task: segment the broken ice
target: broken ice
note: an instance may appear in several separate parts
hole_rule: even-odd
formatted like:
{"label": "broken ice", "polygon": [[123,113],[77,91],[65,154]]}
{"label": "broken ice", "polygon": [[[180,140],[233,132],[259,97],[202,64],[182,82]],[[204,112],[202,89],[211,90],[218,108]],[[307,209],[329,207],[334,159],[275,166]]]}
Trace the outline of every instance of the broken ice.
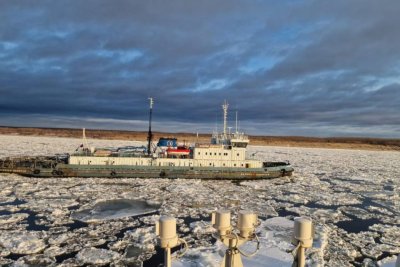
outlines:
{"label": "broken ice", "polygon": [[[257,229],[261,242],[260,252],[253,258],[243,260],[246,266],[291,266],[290,243],[293,217],[306,215],[312,218],[316,229],[313,248],[308,250],[307,261],[310,266],[342,266],[370,264],[389,266],[400,251],[400,152],[393,152],[249,146],[249,154],[258,151],[256,158],[274,161],[290,160],[295,168],[294,176],[271,180],[238,182],[188,180],[146,179],[53,178],[47,179],[27,178],[12,174],[0,174],[0,265],[11,265],[20,266],[36,264],[68,266],[114,264],[121,266],[143,262],[143,266],[157,265],[162,260],[157,249],[154,224],[160,215],[170,215],[178,218],[178,231],[181,237],[189,242],[190,249],[185,257],[174,263],[178,266],[219,266],[225,247],[212,238],[209,214],[216,209],[229,209],[234,220],[239,209],[249,209],[259,214],[261,224]],[[65,138],[0,136],[0,156],[52,154],[72,151],[82,140]],[[136,145],[142,143],[129,141],[88,140],[93,146],[109,146]],[[243,248],[251,252],[255,244],[251,242]]]}

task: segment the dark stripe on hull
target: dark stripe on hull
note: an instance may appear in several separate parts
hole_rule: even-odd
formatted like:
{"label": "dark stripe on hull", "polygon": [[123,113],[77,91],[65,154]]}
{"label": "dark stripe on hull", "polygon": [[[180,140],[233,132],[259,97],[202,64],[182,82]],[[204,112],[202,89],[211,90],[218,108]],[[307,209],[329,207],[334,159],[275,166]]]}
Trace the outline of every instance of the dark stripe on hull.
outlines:
{"label": "dark stripe on hull", "polygon": [[26,176],[33,177],[76,177],[91,178],[95,177],[102,178],[145,178],[198,179],[227,179],[231,180],[238,179],[242,180],[263,179],[268,179],[292,175],[293,170],[290,166],[286,166],[263,169],[258,169],[228,168],[204,168],[199,167],[195,168],[185,167],[173,167],[175,168],[148,166],[112,166],[106,165],[102,166],[70,165],[60,164],[54,169],[47,168],[43,169],[28,169],[16,171],[15,168],[13,172]]}

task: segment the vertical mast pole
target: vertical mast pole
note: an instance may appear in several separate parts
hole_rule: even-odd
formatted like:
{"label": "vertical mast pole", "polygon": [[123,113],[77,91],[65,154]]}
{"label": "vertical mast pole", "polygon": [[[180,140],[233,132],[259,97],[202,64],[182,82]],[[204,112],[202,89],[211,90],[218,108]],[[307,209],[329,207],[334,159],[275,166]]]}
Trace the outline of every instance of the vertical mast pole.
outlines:
{"label": "vertical mast pole", "polygon": [[85,128],[83,128],[83,145],[82,143],[83,147],[82,147],[83,149],[82,150],[84,151],[86,155],[88,155],[88,151],[90,151],[89,148],[88,142],[87,141]]}
{"label": "vertical mast pole", "polygon": [[227,102],[226,103],[226,99],[225,102],[222,106],[224,112],[223,115],[223,120],[224,124],[223,127],[223,133],[225,140],[227,136],[227,130],[226,132],[227,124],[227,118],[228,106],[229,106]]}
{"label": "vertical mast pole", "polygon": [[85,132],[85,128],[83,128],[83,137],[82,135],[83,139],[83,143],[84,147],[88,148],[88,146]]}
{"label": "vertical mast pole", "polygon": [[151,147],[152,137],[153,137],[151,128],[152,116],[152,112],[153,104],[154,102],[152,97],[149,98],[150,104],[149,118],[149,122],[148,139],[148,145],[147,149],[149,157],[151,153]]}
{"label": "vertical mast pole", "polygon": [[236,135],[238,132],[238,113],[236,110],[236,121],[235,119],[236,125]]}

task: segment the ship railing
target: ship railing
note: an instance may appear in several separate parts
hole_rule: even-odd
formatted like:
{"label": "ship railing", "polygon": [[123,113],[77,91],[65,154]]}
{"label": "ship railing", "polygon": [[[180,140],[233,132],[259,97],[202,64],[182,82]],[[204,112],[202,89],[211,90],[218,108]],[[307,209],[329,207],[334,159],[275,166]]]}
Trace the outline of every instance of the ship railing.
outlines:
{"label": "ship railing", "polygon": [[93,156],[93,155],[90,151],[86,152],[82,152],[84,151],[80,152],[75,152],[70,155],[75,156]]}
{"label": "ship railing", "polygon": [[224,145],[222,144],[217,144],[201,143],[196,143],[195,146],[197,148],[220,148]]}
{"label": "ship railing", "polygon": [[218,144],[224,144],[228,145],[230,144],[232,140],[238,140],[240,141],[249,142],[249,140],[248,135],[244,134],[244,133],[237,132],[235,133],[221,134],[217,133],[213,133],[212,138],[212,142]]}

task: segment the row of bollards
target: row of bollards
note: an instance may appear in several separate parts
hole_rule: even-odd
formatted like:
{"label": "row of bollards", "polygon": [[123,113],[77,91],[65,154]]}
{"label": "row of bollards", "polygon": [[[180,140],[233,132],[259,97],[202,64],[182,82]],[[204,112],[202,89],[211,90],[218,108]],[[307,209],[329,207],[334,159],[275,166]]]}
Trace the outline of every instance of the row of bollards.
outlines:
{"label": "row of bollards", "polygon": [[[227,246],[224,258],[221,263],[221,267],[243,267],[241,256],[250,257],[254,256],[260,250],[260,242],[255,230],[258,225],[258,219],[256,214],[249,211],[240,211],[238,214],[238,220],[236,230],[231,226],[231,215],[229,211],[221,210],[211,213],[211,221],[212,225],[217,231],[217,239]],[[168,216],[162,216],[156,224],[156,233],[159,237],[159,244],[164,250],[164,267],[171,267],[171,248],[184,244],[184,250],[175,257],[181,257],[187,251],[188,247],[187,243],[182,239],[178,238],[176,231],[176,219]],[[294,219],[294,230],[292,244],[296,246],[295,250],[293,251],[294,261],[292,266],[305,267],[305,249],[312,247],[313,239],[313,228],[311,219],[307,217],[299,217]],[[238,248],[249,241],[256,241],[257,245],[256,250],[251,254],[246,253]]]}

